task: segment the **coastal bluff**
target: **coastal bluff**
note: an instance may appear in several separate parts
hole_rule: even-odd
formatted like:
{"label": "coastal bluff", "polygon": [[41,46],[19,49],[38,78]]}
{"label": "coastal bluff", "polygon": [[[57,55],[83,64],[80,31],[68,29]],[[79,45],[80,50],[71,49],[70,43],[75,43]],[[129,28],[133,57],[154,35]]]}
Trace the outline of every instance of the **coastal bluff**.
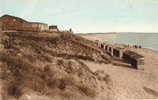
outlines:
{"label": "coastal bluff", "polygon": [[34,32],[20,31],[15,32],[0,32],[1,37],[0,38],[0,43],[1,47],[0,52],[0,99],[3,100],[41,100],[75,100],[81,100],[79,99],[86,100],[94,100],[99,97],[101,92],[107,90],[103,98],[113,98],[112,94],[107,95],[113,91],[109,88],[112,86],[110,78],[108,74],[98,71],[92,72],[87,65],[81,61],[87,61],[99,63],[106,63],[104,64],[110,63],[109,55],[104,55],[101,53],[101,49],[97,47],[95,43],[86,39],[77,36],[73,34],[61,33]]}

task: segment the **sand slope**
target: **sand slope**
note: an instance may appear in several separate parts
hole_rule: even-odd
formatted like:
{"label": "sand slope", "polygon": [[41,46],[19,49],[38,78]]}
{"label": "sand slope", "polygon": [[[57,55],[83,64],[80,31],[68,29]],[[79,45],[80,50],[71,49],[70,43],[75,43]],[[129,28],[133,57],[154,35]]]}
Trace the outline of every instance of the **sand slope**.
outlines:
{"label": "sand slope", "polygon": [[[153,50],[143,48],[139,49],[131,48],[130,49],[138,53],[143,55],[145,58],[145,65],[142,67],[145,69],[141,70],[136,70],[129,67],[118,66],[111,64],[98,64],[91,62],[84,61],[90,69],[94,71],[98,70],[102,70],[106,72],[111,78],[111,79],[113,82],[113,87],[115,94],[116,98],[117,98],[120,100],[134,99],[153,98],[158,98],[158,59],[158,52]],[[94,34],[92,38],[97,39]],[[86,38],[92,40],[91,39],[91,36],[88,37]],[[96,36],[97,37],[97,34]]]}

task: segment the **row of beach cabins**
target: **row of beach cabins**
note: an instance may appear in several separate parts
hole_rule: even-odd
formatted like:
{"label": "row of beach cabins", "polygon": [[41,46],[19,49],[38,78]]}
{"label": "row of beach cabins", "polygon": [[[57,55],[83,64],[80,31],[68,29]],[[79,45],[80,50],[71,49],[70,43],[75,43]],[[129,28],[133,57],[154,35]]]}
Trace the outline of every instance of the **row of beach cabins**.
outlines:
{"label": "row of beach cabins", "polygon": [[130,50],[123,47],[117,46],[114,44],[115,45],[107,43],[98,41],[96,41],[99,48],[103,49],[104,51],[108,53],[111,57],[115,57],[120,59],[126,62],[127,63],[131,64],[132,67],[138,69],[143,69],[144,61],[144,56],[141,55],[135,52]]}

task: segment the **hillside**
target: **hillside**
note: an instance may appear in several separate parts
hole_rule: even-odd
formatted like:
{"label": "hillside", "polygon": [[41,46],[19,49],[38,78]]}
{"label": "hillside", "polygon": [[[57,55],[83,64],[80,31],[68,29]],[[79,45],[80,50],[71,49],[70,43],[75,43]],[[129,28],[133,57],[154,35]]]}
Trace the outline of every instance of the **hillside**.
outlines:
{"label": "hillside", "polygon": [[[98,99],[100,97],[104,100],[108,98],[112,99],[113,95],[109,95],[112,91],[110,87],[112,86],[110,78],[107,74],[102,71],[98,71],[94,72],[91,71],[88,66],[83,63],[82,60],[87,61],[99,63],[110,63],[110,57],[105,54],[103,55],[101,50],[97,47],[95,43],[80,37],[72,34],[56,33],[19,32],[12,33],[8,32],[2,33],[1,31],[0,36],[0,90],[1,88],[0,95],[0,99],[5,100],[75,100],[87,100]],[[99,96],[101,92],[106,90],[104,96]]]}

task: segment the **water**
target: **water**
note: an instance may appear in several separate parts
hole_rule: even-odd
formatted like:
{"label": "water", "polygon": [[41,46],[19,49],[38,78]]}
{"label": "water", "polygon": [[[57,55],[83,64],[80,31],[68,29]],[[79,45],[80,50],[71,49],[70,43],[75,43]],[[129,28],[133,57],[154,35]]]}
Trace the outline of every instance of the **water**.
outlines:
{"label": "water", "polygon": [[134,45],[140,45],[144,48],[149,48],[154,50],[158,50],[158,33],[118,33],[120,34],[116,34],[116,36],[115,36],[110,39],[106,39],[104,37],[104,39],[102,38],[103,41],[106,41],[114,43],[120,43]]}

